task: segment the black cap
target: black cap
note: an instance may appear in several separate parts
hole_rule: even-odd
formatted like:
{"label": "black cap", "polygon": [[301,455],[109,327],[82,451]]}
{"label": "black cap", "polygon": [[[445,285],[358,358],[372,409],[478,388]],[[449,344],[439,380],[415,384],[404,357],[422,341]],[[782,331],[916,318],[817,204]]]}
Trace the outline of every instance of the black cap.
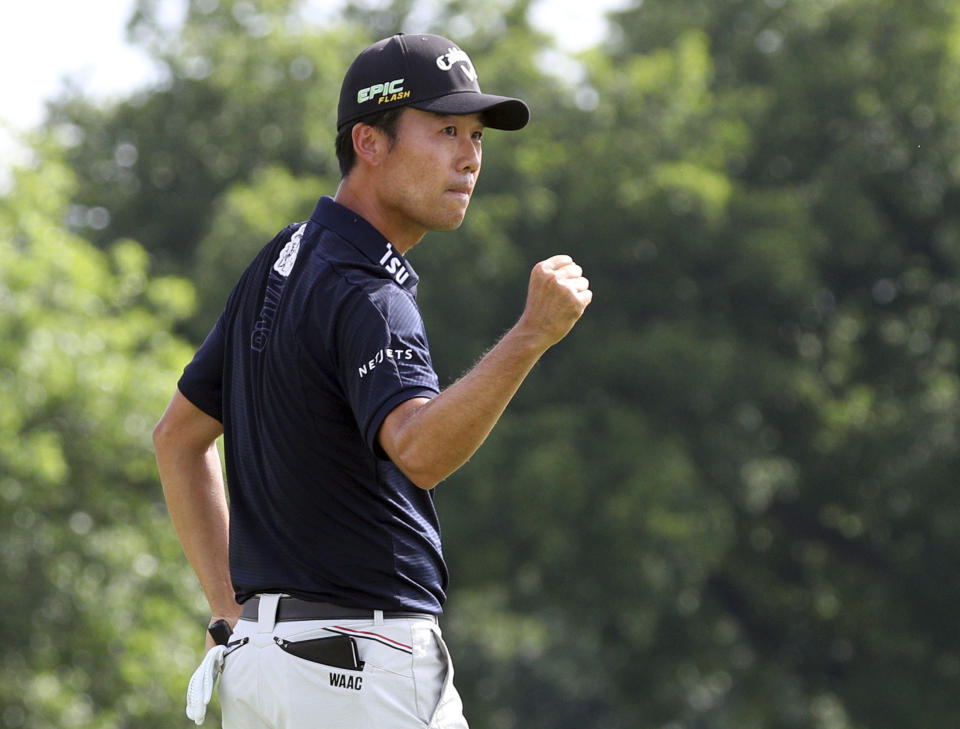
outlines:
{"label": "black cap", "polygon": [[391,108],[406,106],[437,113],[458,115],[484,112],[484,124],[495,129],[516,130],[525,126],[529,119],[529,108],[523,100],[481,93],[477,78],[477,74],[469,57],[452,41],[437,35],[413,35],[397,34],[373,44],[360,53],[346,73],[340,95],[337,126],[338,130],[362,117]]}

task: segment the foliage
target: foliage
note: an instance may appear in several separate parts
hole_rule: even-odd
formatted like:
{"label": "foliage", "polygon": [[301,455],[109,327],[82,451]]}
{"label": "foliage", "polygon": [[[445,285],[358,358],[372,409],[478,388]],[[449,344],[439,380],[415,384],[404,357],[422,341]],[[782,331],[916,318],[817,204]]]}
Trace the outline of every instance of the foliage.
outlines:
{"label": "foliage", "polygon": [[[479,727],[886,729],[949,725],[960,713],[960,638],[951,609],[960,596],[950,571],[960,549],[957,499],[949,485],[957,469],[960,138],[960,11],[945,1],[750,0],[639,2],[617,13],[609,40],[571,59],[527,25],[528,2],[351,4],[340,23],[310,28],[295,1],[193,1],[183,31],[171,35],[154,21],[154,3],[142,0],[130,30],[169,70],[169,82],[105,109],[81,97],[60,100],[47,126],[70,144],[66,170],[53,153],[0,207],[2,354],[0,507],[11,525],[4,537],[4,570],[25,595],[7,599],[9,637],[3,667],[2,714],[6,723],[34,726],[175,726],[194,650],[196,589],[161,511],[145,436],[190,351],[169,333],[177,327],[199,342],[246,259],[285,223],[307,217],[316,197],[336,189],[332,130],[339,79],[356,50],[379,35],[413,27],[454,36],[471,52],[486,89],[527,98],[535,116],[525,132],[486,134],[484,170],[466,222],[459,232],[428,236],[411,254],[440,378],[451,382],[520,314],[529,266],[559,250],[573,254],[589,274],[597,298],[572,335],[542,360],[481,452],[437,491],[453,579],[445,627],[471,723]],[[181,280],[147,275],[145,249],[162,273],[188,275],[199,287],[197,314],[187,320],[187,292]],[[146,681],[144,660],[161,667]]]}
{"label": "foliage", "polygon": [[173,322],[190,312],[193,287],[181,279],[149,277],[146,252],[134,241],[119,241],[102,253],[62,225],[74,187],[72,172],[47,149],[42,167],[18,172],[14,189],[0,204],[0,404],[0,517],[5,525],[0,538],[0,575],[8,588],[0,599],[3,612],[0,694],[3,727],[154,727],[167,719],[172,701],[180,702],[182,676],[194,662],[196,587],[169,532],[151,453],[150,431],[190,350],[169,334]]}

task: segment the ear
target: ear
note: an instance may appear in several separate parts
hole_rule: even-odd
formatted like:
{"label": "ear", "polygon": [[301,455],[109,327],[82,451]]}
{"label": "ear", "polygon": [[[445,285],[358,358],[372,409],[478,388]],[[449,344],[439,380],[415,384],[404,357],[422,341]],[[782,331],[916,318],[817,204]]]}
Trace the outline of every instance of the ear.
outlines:
{"label": "ear", "polygon": [[385,134],[376,127],[358,122],[352,129],[352,139],[356,157],[371,166],[378,166],[389,145]]}

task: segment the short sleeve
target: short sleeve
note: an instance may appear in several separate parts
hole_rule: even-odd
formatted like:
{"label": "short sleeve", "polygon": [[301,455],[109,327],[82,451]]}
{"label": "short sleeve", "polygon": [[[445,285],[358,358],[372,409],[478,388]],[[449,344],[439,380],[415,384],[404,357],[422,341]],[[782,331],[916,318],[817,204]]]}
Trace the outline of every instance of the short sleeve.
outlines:
{"label": "short sleeve", "polygon": [[225,343],[223,316],[221,315],[190,363],[186,367],[178,383],[178,390],[195,406],[220,422],[223,422],[223,374]]}
{"label": "short sleeve", "polygon": [[385,457],[376,440],[381,423],[392,410],[406,400],[418,397],[434,397],[439,391],[438,379],[433,367],[421,315],[411,295],[389,283],[385,289],[371,295],[359,293],[342,311],[337,327],[338,354],[341,384],[367,445],[380,457]]}

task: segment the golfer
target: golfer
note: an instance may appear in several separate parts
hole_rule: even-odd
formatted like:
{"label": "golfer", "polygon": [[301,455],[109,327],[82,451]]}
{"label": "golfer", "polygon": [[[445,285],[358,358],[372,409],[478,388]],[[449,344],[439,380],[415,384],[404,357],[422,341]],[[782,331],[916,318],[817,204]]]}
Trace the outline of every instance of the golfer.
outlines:
{"label": "golfer", "polygon": [[[518,130],[526,125],[530,111],[522,100],[482,93],[471,58],[453,42],[440,36],[399,34],[364,49],[346,72],[339,99],[337,150],[343,178],[334,198],[321,197],[308,221],[287,226],[253,260],[233,290],[218,321],[186,369],[154,435],[160,475],[173,525],[211,607],[207,660],[191,682],[188,713],[199,724],[219,670],[223,726],[228,729],[461,729],[467,726],[438,624],[448,584],[432,490],[476,452],[539,357],[568,333],[592,299],[587,279],[570,257],[557,254],[532,268],[525,307],[516,324],[457,382],[441,392],[416,299],[418,276],[405,256],[428,231],[451,231],[461,225],[480,173],[484,129]],[[224,435],[229,507],[215,442]]]}

